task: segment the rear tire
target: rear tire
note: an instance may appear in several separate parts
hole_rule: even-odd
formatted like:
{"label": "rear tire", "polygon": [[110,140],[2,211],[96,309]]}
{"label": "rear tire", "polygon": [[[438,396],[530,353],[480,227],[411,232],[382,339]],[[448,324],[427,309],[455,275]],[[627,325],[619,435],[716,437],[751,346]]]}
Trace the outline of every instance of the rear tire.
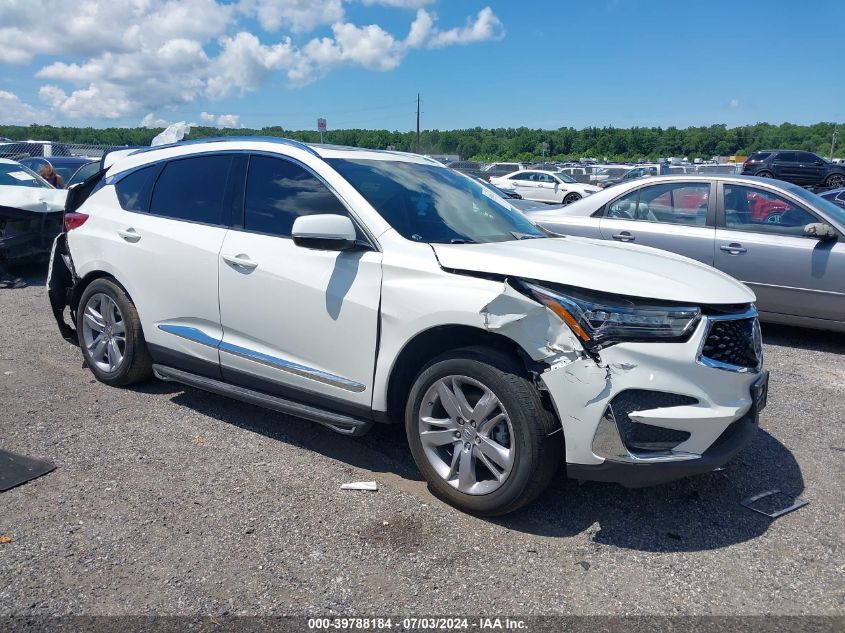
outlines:
{"label": "rear tire", "polygon": [[432,493],[446,502],[466,512],[478,515],[493,516],[509,513],[534,500],[547,486],[558,469],[563,453],[562,436],[555,433],[561,429],[556,417],[544,407],[538,392],[517,360],[499,351],[484,347],[466,347],[438,356],[422,369],[411,388],[406,408],[406,431],[412,454]]}
{"label": "rear tire", "polygon": [[77,330],[80,347],[89,369],[99,381],[112,386],[123,386],[149,379],[152,373],[152,361],[147,348],[137,310],[125,290],[112,279],[103,278],[93,281],[83,292],[77,312]]}
{"label": "rear tire", "polygon": [[769,171],[765,170],[761,171],[756,174],[755,175],[762,178],[774,178],[773,173]]}
{"label": "rear tire", "polygon": [[576,201],[581,199],[581,195],[573,192],[566,195],[563,199],[563,204],[566,205],[570,204]]}

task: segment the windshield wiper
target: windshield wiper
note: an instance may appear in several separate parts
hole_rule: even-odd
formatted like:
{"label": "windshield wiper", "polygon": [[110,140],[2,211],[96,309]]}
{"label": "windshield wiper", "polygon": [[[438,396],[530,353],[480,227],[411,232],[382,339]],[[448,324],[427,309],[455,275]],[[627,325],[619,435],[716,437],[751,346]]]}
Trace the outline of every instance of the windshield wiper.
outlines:
{"label": "windshield wiper", "polygon": [[456,238],[450,240],[450,244],[474,244],[478,242],[476,242],[472,240],[463,238]]}

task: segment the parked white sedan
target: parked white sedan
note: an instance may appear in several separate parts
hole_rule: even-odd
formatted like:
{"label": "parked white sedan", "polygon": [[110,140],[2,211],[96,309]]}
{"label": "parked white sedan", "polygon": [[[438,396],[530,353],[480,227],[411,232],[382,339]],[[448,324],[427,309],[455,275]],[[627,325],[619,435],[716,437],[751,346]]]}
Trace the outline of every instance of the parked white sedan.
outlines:
{"label": "parked white sedan", "polygon": [[569,204],[601,190],[600,188],[591,185],[580,183],[564,173],[540,170],[522,170],[499,177],[490,178],[490,183],[503,189],[514,190],[521,195],[523,199],[556,204]]}

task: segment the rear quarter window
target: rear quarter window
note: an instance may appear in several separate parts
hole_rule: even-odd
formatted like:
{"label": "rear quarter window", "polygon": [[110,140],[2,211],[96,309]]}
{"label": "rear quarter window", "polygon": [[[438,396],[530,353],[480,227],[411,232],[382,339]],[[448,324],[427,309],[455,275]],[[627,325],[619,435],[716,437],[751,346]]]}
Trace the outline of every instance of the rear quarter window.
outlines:
{"label": "rear quarter window", "polygon": [[150,201],[153,185],[158,174],[162,168],[162,164],[156,164],[135,171],[122,178],[114,184],[119,203],[124,210],[145,213],[149,211]]}
{"label": "rear quarter window", "polygon": [[224,216],[225,198],[229,173],[232,162],[232,155],[213,155],[179,159],[168,162],[155,183],[149,208],[151,214],[187,221],[218,225],[229,222]]}

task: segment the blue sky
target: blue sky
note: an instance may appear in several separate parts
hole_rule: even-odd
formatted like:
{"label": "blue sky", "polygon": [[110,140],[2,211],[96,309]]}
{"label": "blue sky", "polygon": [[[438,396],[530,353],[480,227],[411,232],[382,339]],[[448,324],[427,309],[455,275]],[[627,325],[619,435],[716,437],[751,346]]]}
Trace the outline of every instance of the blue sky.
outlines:
{"label": "blue sky", "polygon": [[152,0],[140,10],[133,0],[78,0],[80,20],[67,22],[66,2],[32,0],[23,7],[0,7],[0,123],[46,122],[94,126],[154,124],[182,120],[230,126],[312,128],[318,115],[327,118],[329,128],[357,127],[407,130],[413,128],[416,93],[422,93],[423,128],[607,126],[682,126],[724,123],[845,121],[845,83],[843,79],[845,0],[751,2],[711,0],[704,2],[648,0],[531,1],[486,0]]}

